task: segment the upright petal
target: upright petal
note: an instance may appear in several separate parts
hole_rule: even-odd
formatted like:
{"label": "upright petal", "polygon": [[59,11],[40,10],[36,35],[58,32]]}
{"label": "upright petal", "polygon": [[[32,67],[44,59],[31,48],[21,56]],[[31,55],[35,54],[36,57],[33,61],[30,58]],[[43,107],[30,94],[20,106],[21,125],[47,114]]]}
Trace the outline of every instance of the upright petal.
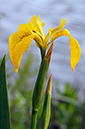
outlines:
{"label": "upright petal", "polygon": [[14,70],[17,74],[20,65],[21,59],[23,55],[23,53],[27,51],[28,50],[31,43],[34,37],[34,35],[26,35],[26,33],[24,32],[18,31],[16,32],[9,37],[9,52],[11,60],[15,68]]}
{"label": "upright petal", "polygon": [[51,33],[51,35],[53,35],[59,31],[64,28],[66,20],[65,18],[63,19],[62,17],[60,25],[52,30]]}
{"label": "upright petal", "polygon": [[37,19],[36,16],[37,15],[33,15],[29,22],[31,23],[35,23],[36,19]]}
{"label": "upright petal", "polygon": [[38,16],[38,20],[43,28],[44,24],[45,26],[45,23],[42,23],[41,20],[40,15]]}
{"label": "upright petal", "polygon": [[[40,46],[43,44],[41,43],[42,41],[41,41],[41,37],[38,32],[36,33],[36,32],[33,32],[33,29],[34,29],[32,25],[30,25],[30,27],[28,27],[28,24],[21,24],[18,29],[19,31],[24,31],[24,33],[27,33],[29,36],[30,34],[34,34],[34,38],[38,47],[40,48]],[[31,27],[32,27],[32,28]],[[32,28],[33,28],[33,29]],[[35,29],[36,30],[36,29]]]}
{"label": "upright petal", "polygon": [[70,62],[72,70],[74,71],[74,69],[77,64],[78,63],[81,56],[81,51],[78,41],[70,35],[69,31],[67,29],[63,29],[63,30],[58,32],[54,35],[52,36],[49,43],[50,43],[56,39],[57,38],[61,36],[68,36],[70,39],[70,43],[71,53],[70,51],[71,55]]}
{"label": "upright petal", "polygon": [[50,26],[48,33],[45,38],[44,41],[44,49],[47,49],[49,45],[50,44],[47,44],[48,41],[51,35],[52,26],[51,28]]}
{"label": "upright petal", "polygon": [[41,35],[42,39],[44,39],[45,38],[44,33],[42,26],[45,24],[41,22],[40,16],[39,14],[37,21],[36,19],[36,23],[39,29],[39,31]]}
{"label": "upright petal", "polygon": [[39,34],[39,28],[37,24],[36,23],[37,19],[35,14],[27,24],[27,28],[31,31],[37,34],[38,32]]}

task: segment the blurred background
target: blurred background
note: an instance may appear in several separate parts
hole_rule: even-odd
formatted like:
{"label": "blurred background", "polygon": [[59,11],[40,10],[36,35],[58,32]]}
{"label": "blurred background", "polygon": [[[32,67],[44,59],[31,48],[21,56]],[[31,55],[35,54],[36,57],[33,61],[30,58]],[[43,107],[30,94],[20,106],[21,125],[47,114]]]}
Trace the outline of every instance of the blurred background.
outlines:
{"label": "blurred background", "polygon": [[45,23],[45,26],[43,27],[45,34],[46,35],[48,31],[49,27],[55,28],[59,25],[62,17],[66,19],[65,29],[66,27],[70,32],[73,37],[77,39],[80,44],[81,48],[81,51],[82,55],[80,60],[76,67],[74,73],[71,69],[70,62],[70,53],[69,38],[65,37],[60,37],[59,39],[55,40],[51,62],[47,79],[47,81],[49,77],[52,72],[53,77],[52,98],[52,112],[51,119],[49,127],[49,129],[83,129],[84,122],[84,118],[85,110],[84,112],[85,90],[85,1],[83,0],[47,0],[17,0],[13,1],[9,0],[0,0],[0,58],[2,58],[6,52],[7,54],[7,79],[9,91],[10,107],[11,111],[12,129],[25,129],[30,128],[31,108],[31,101],[33,89],[38,72],[39,65],[41,60],[40,53],[39,49],[38,49],[33,41],[31,45],[29,51],[26,52],[23,57],[22,60],[20,68],[18,75],[14,73],[14,69],[9,57],[9,52],[8,48],[9,44],[8,45],[9,36],[13,33],[17,31],[20,24],[23,24],[28,22],[33,15],[37,15],[36,16],[40,15],[41,17],[41,21]]}

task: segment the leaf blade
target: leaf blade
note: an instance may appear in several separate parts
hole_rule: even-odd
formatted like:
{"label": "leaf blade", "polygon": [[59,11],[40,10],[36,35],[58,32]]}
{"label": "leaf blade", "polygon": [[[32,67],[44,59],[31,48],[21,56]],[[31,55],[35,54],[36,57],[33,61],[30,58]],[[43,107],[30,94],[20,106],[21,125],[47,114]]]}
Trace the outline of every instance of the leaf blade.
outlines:
{"label": "leaf blade", "polygon": [[0,129],[10,129],[10,120],[9,111],[8,96],[7,86],[6,75],[6,55],[5,55],[2,60],[0,68]]}

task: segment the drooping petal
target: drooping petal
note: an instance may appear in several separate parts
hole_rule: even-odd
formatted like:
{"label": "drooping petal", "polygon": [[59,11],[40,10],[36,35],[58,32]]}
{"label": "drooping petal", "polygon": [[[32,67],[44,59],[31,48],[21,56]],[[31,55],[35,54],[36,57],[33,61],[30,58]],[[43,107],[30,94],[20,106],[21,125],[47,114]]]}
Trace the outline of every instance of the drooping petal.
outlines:
{"label": "drooping petal", "polygon": [[64,28],[66,20],[65,18],[63,19],[62,17],[60,25],[52,30],[51,33],[51,35],[53,35],[59,31]]}
{"label": "drooping petal", "polygon": [[34,35],[26,35],[26,33],[24,32],[18,31],[16,32],[9,37],[9,52],[11,60],[15,68],[14,70],[17,74],[20,65],[21,59],[23,55],[23,53],[27,51],[28,50],[31,43],[34,37]]}
{"label": "drooping petal", "polygon": [[27,33],[32,34],[31,30],[27,27],[27,24],[21,24],[18,29],[20,31],[29,32]]}
{"label": "drooping petal", "polygon": [[70,40],[70,45],[71,51],[71,55],[70,59],[71,57],[70,61],[72,70],[74,71],[74,69],[76,65],[79,61],[81,54],[81,50],[78,42],[75,38],[71,37]]}
{"label": "drooping petal", "polygon": [[29,26],[28,28],[28,24],[21,24],[18,29],[20,31],[24,31],[26,33],[30,34],[34,34],[35,43],[37,46],[37,47],[41,48],[39,47],[43,46],[41,38],[41,34],[40,36],[38,32],[37,33],[33,32],[31,31],[33,31],[31,27],[31,30]]}
{"label": "drooping petal", "polygon": [[70,54],[71,52],[70,61],[71,67],[74,72],[75,65],[76,66],[79,61],[81,55],[81,51],[78,41],[70,35],[69,31],[66,29],[61,30],[63,31],[58,32],[54,35],[52,36],[49,43],[50,43],[56,39],[57,38],[61,36],[68,36],[70,39],[70,45],[71,51]]}

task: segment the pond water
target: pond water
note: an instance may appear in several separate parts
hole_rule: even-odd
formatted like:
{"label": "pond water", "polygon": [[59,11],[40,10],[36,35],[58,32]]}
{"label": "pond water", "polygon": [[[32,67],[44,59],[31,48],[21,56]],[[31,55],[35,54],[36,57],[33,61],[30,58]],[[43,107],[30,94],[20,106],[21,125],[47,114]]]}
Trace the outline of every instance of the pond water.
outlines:
{"label": "pond water", "polygon": [[[13,1],[9,0],[0,0],[0,18],[1,16],[0,25],[0,57],[2,57],[6,52],[8,56],[9,55],[8,48],[8,39],[11,34],[18,30],[18,26],[21,24],[27,23],[33,15],[37,15],[35,16],[41,15],[41,18],[42,22],[45,22],[44,30],[45,34],[48,32],[49,27],[50,27],[54,28],[60,24],[60,21],[62,17],[66,19],[66,23],[65,28],[66,28],[70,31],[71,35],[79,41],[81,48],[82,55],[80,61],[76,67],[75,72],[72,71],[70,65],[70,54],[69,39],[66,37],[62,37],[56,40],[55,40],[53,53],[51,61],[50,69],[50,73],[54,74],[53,75],[53,79],[54,79],[59,82],[60,86],[64,84],[65,82],[69,82],[75,85],[79,85],[83,87],[84,89],[85,85],[85,0],[64,0],[66,1],[60,0],[17,0]],[[33,52],[35,57],[40,59],[39,51],[35,45],[33,42],[28,53]],[[10,63],[12,66],[11,62]]]}

